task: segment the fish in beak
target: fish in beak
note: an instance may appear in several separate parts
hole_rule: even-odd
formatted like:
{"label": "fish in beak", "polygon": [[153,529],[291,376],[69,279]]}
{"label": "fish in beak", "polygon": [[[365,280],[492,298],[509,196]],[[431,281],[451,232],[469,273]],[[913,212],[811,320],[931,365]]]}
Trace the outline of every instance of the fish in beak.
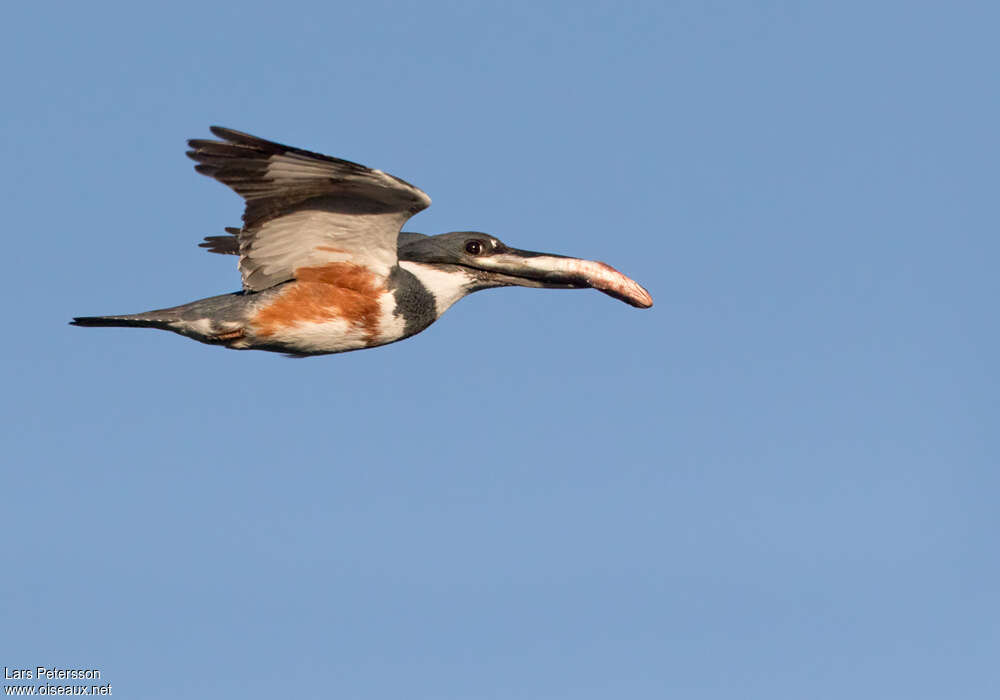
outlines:
{"label": "fish in beak", "polygon": [[635,281],[603,262],[507,248],[505,252],[479,258],[476,263],[479,269],[501,276],[511,284],[529,287],[558,288],[593,288],[637,308],[649,308],[654,304],[650,293]]}

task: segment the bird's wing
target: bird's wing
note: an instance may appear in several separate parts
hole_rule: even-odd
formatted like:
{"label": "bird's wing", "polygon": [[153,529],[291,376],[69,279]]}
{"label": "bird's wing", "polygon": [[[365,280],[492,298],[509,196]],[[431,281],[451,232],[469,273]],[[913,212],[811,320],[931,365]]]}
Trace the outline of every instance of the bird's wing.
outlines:
{"label": "bird's wing", "polygon": [[[246,205],[243,217],[244,225],[237,236],[244,289],[258,291],[296,278],[296,271],[341,261],[360,266],[377,275],[386,276],[397,261],[397,235],[404,221],[430,205],[430,198],[419,189],[394,176],[355,163],[279,144],[226,128],[213,126],[210,131],[221,140],[191,139],[188,156],[197,162],[195,169],[224,183],[244,198]],[[226,237],[211,237],[204,246],[213,249],[210,242]],[[220,252],[229,252],[224,243]]]}
{"label": "bird's wing", "polygon": [[[207,249],[208,252],[226,255],[239,255],[239,236],[242,229],[235,227],[225,227],[226,235],[206,236],[198,246]],[[400,231],[397,238],[397,249],[412,242],[428,238],[427,234]]]}
{"label": "bird's wing", "polygon": [[199,242],[199,247],[205,248],[208,252],[220,254],[226,254],[239,255],[239,235],[242,229],[234,227],[225,227],[226,235],[206,236],[200,244]]}

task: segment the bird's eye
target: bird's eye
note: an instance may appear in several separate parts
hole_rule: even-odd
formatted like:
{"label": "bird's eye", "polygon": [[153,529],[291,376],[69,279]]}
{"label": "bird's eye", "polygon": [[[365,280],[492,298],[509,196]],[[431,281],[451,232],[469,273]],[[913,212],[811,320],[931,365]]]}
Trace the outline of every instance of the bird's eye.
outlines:
{"label": "bird's eye", "polygon": [[466,243],[465,248],[466,252],[472,255],[480,255],[483,251],[483,245],[481,241],[475,240],[471,240]]}

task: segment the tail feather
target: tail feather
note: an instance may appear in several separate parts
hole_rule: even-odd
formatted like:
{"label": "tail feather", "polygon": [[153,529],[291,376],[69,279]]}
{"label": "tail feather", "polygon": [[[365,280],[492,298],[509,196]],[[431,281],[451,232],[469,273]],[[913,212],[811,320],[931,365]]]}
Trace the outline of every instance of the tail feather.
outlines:
{"label": "tail feather", "polygon": [[233,340],[232,333],[243,328],[250,297],[240,292],[202,299],[178,306],[125,315],[85,316],[73,318],[69,325],[88,327],[134,327],[167,330],[204,342],[216,343]]}
{"label": "tail feather", "polygon": [[85,327],[139,327],[163,329],[168,327],[169,321],[151,318],[142,313],[133,315],[107,316],[75,317],[69,325]]}

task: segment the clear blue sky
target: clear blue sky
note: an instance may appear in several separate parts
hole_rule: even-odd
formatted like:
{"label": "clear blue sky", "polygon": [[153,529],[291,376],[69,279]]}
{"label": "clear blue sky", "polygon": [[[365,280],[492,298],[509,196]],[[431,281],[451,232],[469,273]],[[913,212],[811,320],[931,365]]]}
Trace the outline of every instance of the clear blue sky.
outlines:
{"label": "clear blue sky", "polygon": [[[0,666],[98,667],[122,698],[574,699],[635,698],[996,698],[1000,681],[1000,507],[997,313],[1000,11],[989,2],[229,3],[17,3],[7,8],[0,32],[6,304],[3,350]],[[160,308],[239,288],[233,259],[205,254],[195,243],[240,220],[239,198],[193,171],[183,143],[216,123],[379,167],[425,188],[435,205],[409,222],[410,231],[485,230],[518,247],[606,260],[647,286],[657,306],[640,312],[595,292],[496,290],[466,298],[421,336],[376,350],[302,360],[222,350],[152,330],[70,328],[69,317]]]}

